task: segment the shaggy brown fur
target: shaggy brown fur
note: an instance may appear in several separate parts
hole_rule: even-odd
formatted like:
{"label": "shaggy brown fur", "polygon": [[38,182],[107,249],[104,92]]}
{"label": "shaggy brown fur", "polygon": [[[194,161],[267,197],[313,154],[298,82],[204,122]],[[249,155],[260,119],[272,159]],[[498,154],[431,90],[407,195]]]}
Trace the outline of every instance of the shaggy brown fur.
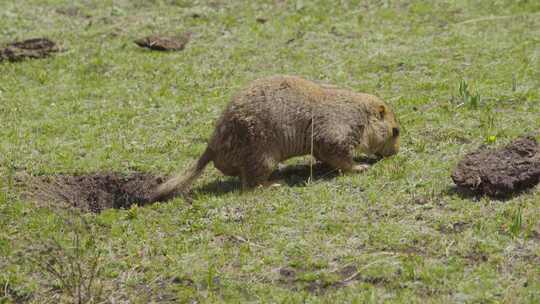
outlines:
{"label": "shaggy brown fur", "polygon": [[266,184],[270,175],[279,162],[297,156],[313,154],[315,158],[339,170],[360,172],[366,169],[367,165],[354,164],[353,157],[356,152],[386,156],[391,156],[399,151],[399,125],[391,109],[381,100],[373,95],[358,93],[328,85],[322,85],[294,76],[275,76],[256,80],[234,97],[218,121],[208,146],[202,156],[186,173],[176,176],[159,186],[151,200],[164,200],[186,190],[193,181],[199,176],[206,165],[210,162],[225,175],[240,177],[243,189]]}

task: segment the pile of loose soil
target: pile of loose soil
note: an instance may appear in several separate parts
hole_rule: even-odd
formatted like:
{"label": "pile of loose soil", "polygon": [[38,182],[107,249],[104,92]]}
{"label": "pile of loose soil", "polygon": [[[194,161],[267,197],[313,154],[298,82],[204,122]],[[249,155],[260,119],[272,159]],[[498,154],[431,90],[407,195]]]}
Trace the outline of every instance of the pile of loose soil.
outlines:
{"label": "pile of loose soil", "polygon": [[46,38],[35,38],[17,42],[10,43],[1,48],[0,49],[0,62],[4,60],[15,62],[30,58],[36,59],[43,58],[50,56],[52,53],[60,51],[60,50],[54,42]]}
{"label": "pile of loose soil", "polygon": [[110,173],[106,172],[83,175],[64,175],[44,176],[34,177],[29,181],[25,181],[30,184],[26,186],[29,190],[28,196],[39,203],[49,204],[51,202],[62,203],[69,207],[74,207],[87,212],[93,212],[98,213],[105,209],[114,208],[128,208],[134,204],[141,205],[149,203],[149,197],[155,187],[163,182],[163,178],[145,173],[135,173],[128,175],[124,175],[117,173]]}
{"label": "pile of loose soil", "polygon": [[460,161],[452,174],[452,178],[457,186],[464,190],[477,194],[485,194],[489,196],[504,198],[529,188],[533,187],[540,182],[540,148],[534,137],[521,137],[504,147],[497,149],[490,149],[482,148],[468,154]]}
{"label": "pile of loose soil", "polygon": [[179,51],[184,49],[186,45],[191,39],[191,33],[188,32],[176,37],[154,35],[138,39],[134,41],[138,46],[154,50],[165,51]]}

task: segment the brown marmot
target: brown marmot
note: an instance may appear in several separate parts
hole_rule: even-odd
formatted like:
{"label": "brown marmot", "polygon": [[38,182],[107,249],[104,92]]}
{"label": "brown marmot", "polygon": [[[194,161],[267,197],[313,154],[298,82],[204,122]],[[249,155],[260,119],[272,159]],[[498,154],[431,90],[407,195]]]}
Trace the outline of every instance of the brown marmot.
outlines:
{"label": "brown marmot", "polygon": [[214,132],[205,151],[195,164],[185,173],[173,177],[158,187],[149,200],[153,201],[164,200],[187,190],[191,183],[199,176],[206,165],[210,162],[225,175],[241,177],[242,189],[267,184],[269,176],[281,161],[297,156],[313,154],[316,159],[338,170],[359,172],[366,169],[367,165],[354,163],[353,156],[358,152],[386,157],[397,153],[399,149],[400,128],[393,111],[381,99],[369,94],[357,93],[330,85],[323,85],[294,76],[274,76],[256,80],[238,94],[234,96],[217,122]]}

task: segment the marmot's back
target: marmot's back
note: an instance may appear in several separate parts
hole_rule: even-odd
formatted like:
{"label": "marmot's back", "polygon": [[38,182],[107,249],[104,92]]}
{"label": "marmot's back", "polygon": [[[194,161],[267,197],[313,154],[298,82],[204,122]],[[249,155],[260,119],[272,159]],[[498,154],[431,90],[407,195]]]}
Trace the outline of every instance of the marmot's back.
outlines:
{"label": "marmot's back", "polygon": [[223,116],[226,120],[229,116],[232,121],[245,119],[252,121],[255,133],[267,144],[267,148],[272,149],[276,157],[283,159],[304,154],[309,150],[307,139],[310,135],[311,118],[313,111],[313,106],[323,100],[323,93],[320,87],[311,82],[293,76],[275,76],[256,81],[246,89],[234,96]]}

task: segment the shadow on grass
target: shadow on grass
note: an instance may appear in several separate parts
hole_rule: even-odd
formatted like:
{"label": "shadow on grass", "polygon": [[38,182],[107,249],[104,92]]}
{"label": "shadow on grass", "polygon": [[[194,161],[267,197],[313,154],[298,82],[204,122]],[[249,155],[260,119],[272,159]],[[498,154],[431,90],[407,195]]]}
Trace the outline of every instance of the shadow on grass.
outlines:
{"label": "shadow on grass", "polygon": [[515,198],[522,195],[533,192],[535,188],[529,189],[523,189],[517,190],[512,193],[506,193],[503,195],[494,196],[486,194],[463,187],[459,187],[455,185],[451,185],[443,193],[448,196],[457,196],[464,200],[470,200],[476,202],[480,201],[481,199],[485,197],[495,201],[506,202]]}
{"label": "shadow on grass", "polygon": [[[290,187],[302,187],[308,184],[310,180],[314,181],[323,180],[330,180],[340,175],[340,171],[320,162],[315,162],[312,167],[308,164],[298,164],[286,166],[273,172],[270,178],[270,181],[281,184],[287,185]],[[207,194],[221,195],[237,191],[241,191],[241,181],[237,178],[230,178],[224,181],[218,180],[214,181],[200,187],[195,187],[192,192]],[[361,157],[363,158],[354,158],[357,163],[371,164],[377,163],[377,159]]]}
{"label": "shadow on grass", "polygon": [[482,196],[478,193],[465,188],[460,187],[454,185],[450,186],[449,186],[444,190],[442,192],[444,195],[452,197],[452,196],[456,196],[462,199],[466,200],[479,201]]}

